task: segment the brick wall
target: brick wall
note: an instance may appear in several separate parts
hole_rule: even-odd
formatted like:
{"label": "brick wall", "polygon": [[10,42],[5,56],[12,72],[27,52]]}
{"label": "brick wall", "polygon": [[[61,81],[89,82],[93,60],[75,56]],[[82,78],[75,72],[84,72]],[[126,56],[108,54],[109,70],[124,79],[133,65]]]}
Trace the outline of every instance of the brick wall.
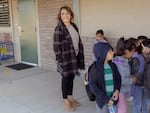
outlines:
{"label": "brick wall", "polygon": [[[72,7],[72,3],[71,0],[38,0],[38,11],[39,21],[40,39],[40,48],[41,54],[40,52],[41,58],[41,67],[45,68],[46,69],[52,70],[56,70],[56,65],[55,58],[53,50],[53,32],[55,27],[57,23],[56,17],[58,13],[60,7],[64,5],[67,5]],[[95,39],[95,37],[81,36],[82,41],[83,41],[85,53],[85,63],[87,67],[88,63],[92,60],[92,49]],[[108,39],[114,47],[116,41],[115,39]]]}
{"label": "brick wall", "polygon": [[[93,56],[93,51],[92,53],[94,43],[95,41],[95,37],[81,36],[83,43],[84,47],[85,61],[86,68],[92,60]],[[119,39],[115,38],[107,38],[109,43],[111,44],[115,51],[115,49],[117,40]]]}

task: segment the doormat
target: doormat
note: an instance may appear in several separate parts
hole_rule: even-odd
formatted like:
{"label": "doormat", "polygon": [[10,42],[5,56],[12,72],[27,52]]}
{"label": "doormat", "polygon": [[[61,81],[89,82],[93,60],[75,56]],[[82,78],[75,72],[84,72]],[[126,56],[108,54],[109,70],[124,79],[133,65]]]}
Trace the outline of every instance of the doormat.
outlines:
{"label": "doormat", "polygon": [[16,64],[6,66],[6,67],[17,70],[22,70],[34,67],[34,66],[26,64],[20,63]]}

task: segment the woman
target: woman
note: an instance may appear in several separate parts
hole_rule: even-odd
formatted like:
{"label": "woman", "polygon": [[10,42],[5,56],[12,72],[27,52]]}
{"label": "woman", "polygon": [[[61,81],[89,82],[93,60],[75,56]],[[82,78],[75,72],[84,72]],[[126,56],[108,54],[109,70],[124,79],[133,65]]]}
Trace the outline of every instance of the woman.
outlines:
{"label": "woman", "polygon": [[58,20],[58,24],[55,29],[54,34],[54,38],[53,43],[54,51],[56,56],[57,66],[57,71],[61,73],[62,77],[62,95],[64,104],[64,108],[68,111],[74,111],[76,106],[80,106],[80,103],[75,100],[74,99],[72,95],[73,93],[73,82],[75,75],[76,74],[78,73],[78,69],[83,69],[85,68],[84,61],[84,56],[83,45],[79,35],[77,26],[72,22],[74,16],[73,12],[70,7],[66,6],[64,6],[60,8],[57,18]]}

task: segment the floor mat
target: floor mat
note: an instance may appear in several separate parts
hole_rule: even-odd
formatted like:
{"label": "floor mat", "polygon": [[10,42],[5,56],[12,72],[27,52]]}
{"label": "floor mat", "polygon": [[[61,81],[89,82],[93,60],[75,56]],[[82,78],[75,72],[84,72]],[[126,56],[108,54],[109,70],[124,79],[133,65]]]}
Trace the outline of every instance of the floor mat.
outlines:
{"label": "floor mat", "polygon": [[16,64],[6,66],[6,67],[17,70],[21,70],[30,68],[34,67],[34,66],[26,64],[20,63]]}

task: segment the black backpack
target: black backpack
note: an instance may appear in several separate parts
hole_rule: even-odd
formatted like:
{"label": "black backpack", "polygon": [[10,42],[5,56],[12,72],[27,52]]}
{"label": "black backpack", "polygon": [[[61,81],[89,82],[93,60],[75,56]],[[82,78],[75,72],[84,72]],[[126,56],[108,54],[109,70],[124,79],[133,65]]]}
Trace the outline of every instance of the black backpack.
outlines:
{"label": "black backpack", "polygon": [[139,67],[140,63],[138,58],[136,57],[134,57],[130,59],[129,62],[130,67],[131,75],[134,75],[139,69]]}
{"label": "black backpack", "polygon": [[[140,67],[140,62],[138,58],[136,57],[134,57],[130,59],[129,62],[131,74],[132,75],[135,75],[138,71]],[[144,77],[143,73],[144,75],[144,71],[140,78],[137,79],[139,79],[137,83],[134,84],[137,86],[143,86],[144,78]],[[131,77],[132,77],[133,76],[131,76]]]}
{"label": "black backpack", "polygon": [[94,79],[96,81],[97,81],[96,74],[95,62],[92,64],[91,65],[88,70],[88,72],[87,74],[86,72],[85,77],[85,89],[87,93],[87,95],[90,101],[95,101],[95,97],[96,98],[94,94],[92,92],[89,86],[89,80],[88,82],[89,76],[88,78],[89,74],[88,73],[91,72],[93,73],[94,76],[95,74]]}

